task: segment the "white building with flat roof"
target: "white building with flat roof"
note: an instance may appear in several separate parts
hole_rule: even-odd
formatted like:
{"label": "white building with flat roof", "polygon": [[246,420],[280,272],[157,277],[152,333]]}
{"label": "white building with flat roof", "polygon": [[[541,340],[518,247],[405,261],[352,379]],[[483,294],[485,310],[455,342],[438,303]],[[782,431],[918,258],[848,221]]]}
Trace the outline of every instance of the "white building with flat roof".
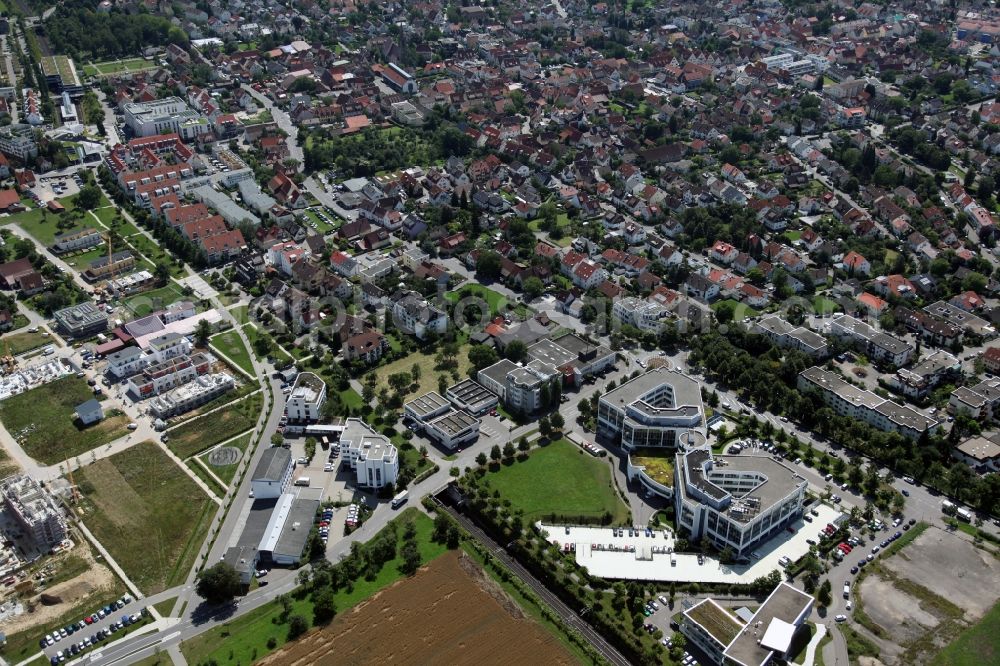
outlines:
{"label": "white building with flat roof", "polygon": [[318,421],[320,417],[320,412],[326,399],[327,388],[324,381],[316,374],[309,372],[302,372],[298,376],[286,402],[285,412],[289,420],[298,422],[305,421]]}
{"label": "white building with flat roof", "polygon": [[695,380],[678,371],[656,368],[626,382],[601,397],[598,406],[598,433],[611,438],[620,437],[622,446],[627,450],[649,447],[661,447],[672,448],[697,446],[705,442],[707,433],[700,387]]}
{"label": "white building with flat roof", "polygon": [[272,447],[265,450],[251,478],[252,490],[256,499],[272,499],[280,497],[288,485],[294,467],[290,451],[283,447]]}
{"label": "white building with flat roof", "polygon": [[340,445],[345,461],[355,473],[356,485],[364,488],[377,489],[387,485],[395,485],[399,471],[399,462],[397,450],[384,435],[378,433],[360,419],[349,418],[340,438]]}
{"label": "white building with flat roof", "polygon": [[183,140],[190,140],[211,131],[211,125],[206,118],[189,107],[183,99],[175,96],[148,102],[131,102],[124,104],[123,109],[125,124],[138,137],[145,137],[163,134],[178,133]]}
{"label": "white building with flat roof", "polygon": [[737,456],[713,455],[710,447],[706,445],[675,454],[674,498],[677,526],[687,531],[691,541],[704,538],[721,550],[730,548],[737,558],[748,557],[759,545],[773,537],[801,515],[807,484],[804,478],[783,464],[767,456],[741,455]]}

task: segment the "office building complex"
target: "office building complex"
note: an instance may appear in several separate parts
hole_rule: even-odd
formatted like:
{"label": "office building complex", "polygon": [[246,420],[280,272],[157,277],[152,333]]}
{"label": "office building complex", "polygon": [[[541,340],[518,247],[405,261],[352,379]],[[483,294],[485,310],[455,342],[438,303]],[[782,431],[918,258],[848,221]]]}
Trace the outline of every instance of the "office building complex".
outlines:
{"label": "office building complex", "polygon": [[340,439],[340,445],[345,461],[356,474],[357,486],[374,489],[395,484],[398,476],[399,466],[398,452],[385,436],[377,433],[360,419],[349,418]]}
{"label": "office building complex", "polygon": [[628,381],[600,398],[598,406],[598,433],[611,438],[620,437],[622,446],[627,450],[646,447],[687,448],[700,445],[706,441],[706,425],[700,387],[696,381],[680,372],[657,368]]}

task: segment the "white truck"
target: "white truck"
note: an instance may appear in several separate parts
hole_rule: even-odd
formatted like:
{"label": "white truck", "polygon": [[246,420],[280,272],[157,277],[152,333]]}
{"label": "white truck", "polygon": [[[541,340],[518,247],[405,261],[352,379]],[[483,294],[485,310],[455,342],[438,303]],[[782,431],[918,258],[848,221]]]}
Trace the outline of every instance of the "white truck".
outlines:
{"label": "white truck", "polygon": [[956,512],[957,519],[967,523],[971,523],[973,518],[973,514],[969,509],[963,508],[959,508]]}
{"label": "white truck", "polygon": [[391,506],[394,510],[398,508],[408,501],[408,491],[404,490],[404,491],[396,495],[391,501]]}
{"label": "white truck", "polygon": [[955,504],[945,499],[942,503],[942,512],[946,514],[951,515],[955,514],[957,508]]}

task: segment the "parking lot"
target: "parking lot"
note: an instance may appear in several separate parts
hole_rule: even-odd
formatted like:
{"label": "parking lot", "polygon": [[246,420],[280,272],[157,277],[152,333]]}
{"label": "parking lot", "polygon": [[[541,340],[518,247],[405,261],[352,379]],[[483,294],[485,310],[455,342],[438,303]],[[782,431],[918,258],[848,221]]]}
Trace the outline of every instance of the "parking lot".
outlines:
{"label": "parking lot", "polygon": [[689,553],[671,553],[675,543],[671,535],[655,529],[651,535],[641,529],[630,536],[627,528],[622,532],[613,528],[550,526],[541,524],[551,542],[562,548],[568,543],[574,548],[576,561],[593,575],[611,579],[720,583],[748,583],[781,568],[779,561],[785,556],[794,562],[809,552],[810,541],[817,541],[817,527],[834,522],[842,515],[839,511],[828,505],[820,504],[813,507],[818,515],[809,517],[813,523],[799,519],[790,526],[794,532],[783,531],[754,551],[751,564],[724,565],[716,558]]}
{"label": "parking lot", "polygon": [[36,180],[36,184],[31,190],[43,204],[51,200],[72,196],[79,192],[81,182],[78,176],[72,175],[61,175],[63,176],[40,177]]}
{"label": "parking lot", "polygon": [[101,608],[95,608],[89,616],[82,617],[59,631],[48,635],[40,641],[40,647],[52,664],[64,662],[90,649],[113,639],[123,628],[142,621],[149,611],[134,602],[131,596],[125,595],[115,603]]}

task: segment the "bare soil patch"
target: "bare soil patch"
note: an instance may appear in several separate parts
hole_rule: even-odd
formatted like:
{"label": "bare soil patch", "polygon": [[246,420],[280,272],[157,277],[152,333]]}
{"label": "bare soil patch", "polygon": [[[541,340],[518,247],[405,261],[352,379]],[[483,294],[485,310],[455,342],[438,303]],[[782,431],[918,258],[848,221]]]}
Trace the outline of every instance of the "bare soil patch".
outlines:
{"label": "bare soil patch", "polygon": [[515,663],[573,664],[574,660],[553,636],[524,615],[516,604],[463,555],[452,552],[438,558],[411,578],[403,580],[337,618],[329,627],[311,633],[261,661],[262,666],[289,666],[405,663],[409,664],[476,665],[495,663]]}

